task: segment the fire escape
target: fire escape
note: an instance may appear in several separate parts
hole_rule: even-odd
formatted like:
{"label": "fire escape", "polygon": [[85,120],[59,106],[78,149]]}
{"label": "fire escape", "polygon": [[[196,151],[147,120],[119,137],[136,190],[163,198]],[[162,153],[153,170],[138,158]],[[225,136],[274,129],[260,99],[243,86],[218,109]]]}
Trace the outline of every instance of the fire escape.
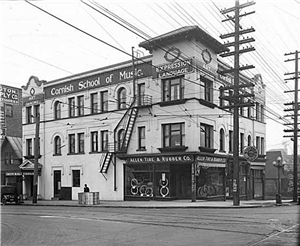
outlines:
{"label": "fire escape", "polygon": [[133,129],[137,118],[139,108],[144,107],[149,107],[152,103],[152,97],[148,95],[143,95],[140,97],[134,98],[130,106],[126,111],[118,123],[114,130],[114,142],[108,144],[106,152],[102,154],[100,161],[100,173],[105,174],[107,173],[110,165],[113,161],[116,154],[126,154],[127,152],[130,141],[132,134]]}

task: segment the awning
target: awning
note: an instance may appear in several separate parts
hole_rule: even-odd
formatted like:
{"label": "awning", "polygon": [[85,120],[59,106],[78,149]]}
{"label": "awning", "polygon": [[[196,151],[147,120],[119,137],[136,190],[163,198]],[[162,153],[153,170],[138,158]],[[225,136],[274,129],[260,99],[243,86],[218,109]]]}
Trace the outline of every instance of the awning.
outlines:
{"label": "awning", "polygon": [[250,168],[253,169],[260,170],[264,170],[265,168],[265,162],[250,162]]}
{"label": "awning", "polygon": [[[25,159],[27,160],[24,160],[22,164],[19,165],[19,168],[23,171],[33,171],[34,169],[34,162],[30,161],[32,160]],[[38,170],[41,170],[42,168],[42,164],[38,163]]]}
{"label": "awning", "polygon": [[225,168],[226,166],[226,164],[224,163],[211,163],[197,162],[197,167],[216,167]]}

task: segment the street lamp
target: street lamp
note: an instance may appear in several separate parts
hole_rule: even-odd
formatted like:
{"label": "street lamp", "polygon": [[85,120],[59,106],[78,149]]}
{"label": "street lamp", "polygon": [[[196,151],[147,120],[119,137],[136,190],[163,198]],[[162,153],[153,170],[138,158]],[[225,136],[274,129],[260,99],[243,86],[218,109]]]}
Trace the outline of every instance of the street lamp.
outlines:
{"label": "street lamp", "polygon": [[277,161],[273,161],[273,163],[272,164],[277,168],[278,172],[277,177],[278,183],[277,187],[278,185],[278,190],[276,196],[276,204],[280,204],[282,203],[281,198],[281,193],[280,176],[280,168],[284,166],[283,165],[281,161],[283,159],[279,156],[278,158],[277,156]]}

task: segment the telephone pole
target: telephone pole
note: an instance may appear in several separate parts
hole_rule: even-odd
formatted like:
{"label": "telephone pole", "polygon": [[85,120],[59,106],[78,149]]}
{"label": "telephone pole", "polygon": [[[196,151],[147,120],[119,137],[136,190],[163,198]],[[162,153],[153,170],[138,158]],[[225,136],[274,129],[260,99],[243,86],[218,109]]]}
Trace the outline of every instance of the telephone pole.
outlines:
{"label": "telephone pole", "polygon": [[[247,15],[254,13],[254,11],[244,14],[240,14],[240,10],[251,5],[256,4],[253,2],[248,2],[239,6],[239,0],[235,0],[235,7],[229,8],[230,9],[221,10],[221,13],[229,19],[222,20],[222,22],[227,21],[234,21],[235,30],[233,33],[225,34],[220,36],[222,39],[234,37],[234,42],[228,42],[223,45],[228,47],[233,46],[235,51],[223,53],[219,56],[226,57],[234,55],[234,67],[235,68],[219,72],[222,74],[229,73],[234,73],[234,83],[233,87],[231,86],[221,88],[224,90],[228,90],[233,89],[233,97],[223,97],[234,105],[222,107],[223,108],[234,108],[233,117],[234,117],[233,126],[233,176],[232,183],[233,201],[233,205],[238,206],[240,205],[239,190],[239,123],[239,108],[253,106],[253,103],[243,103],[243,98],[247,97],[251,97],[254,95],[248,93],[244,94],[240,94],[240,88],[248,87],[252,87],[254,85],[252,83],[240,85],[239,78],[239,71],[247,69],[254,68],[254,65],[249,65],[240,67],[239,62],[240,64],[239,58],[240,54],[251,51],[255,51],[255,48],[251,46],[240,50],[240,45],[255,41],[253,38],[248,38],[240,40],[240,35],[241,35],[255,31],[254,28],[244,29],[240,26],[240,18]],[[234,16],[230,16],[226,14],[231,12],[234,12]]]}
{"label": "telephone pole", "polygon": [[35,203],[37,203],[37,199],[38,181],[38,167],[39,151],[39,134],[40,118],[40,114],[38,113],[36,113],[35,118],[36,127],[35,132],[34,149],[34,172],[33,189],[33,198],[32,202]]}
{"label": "telephone pole", "polygon": [[[295,61],[295,72],[287,73],[284,75],[292,75],[293,77],[284,80],[294,80],[295,82],[295,87],[294,91],[285,91],[285,93],[294,92],[294,102],[283,104],[286,106],[292,106],[292,108],[286,109],[283,111],[293,111],[293,115],[287,115],[293,118],[294,118],[293,129],[285,129],[284,132],[293,132],[293,136],[283,136],[286,137],[293,137],[293,174],[294,172],[293,179],[293,202],[297,202],[298,198],[298,137],[299,137],[298,133],[300,130],[298,127],[298,113],[299,109],[298,96],[298,83],[299,71],[298,66],[299,54],[300,52],[296,50],[296,51],[291,53],[285,54],[285,56],[292,55],[296,56],[295,57],[294,59],[289,59],[284,62]],[[287,125],[289,124],[284,124]]]}

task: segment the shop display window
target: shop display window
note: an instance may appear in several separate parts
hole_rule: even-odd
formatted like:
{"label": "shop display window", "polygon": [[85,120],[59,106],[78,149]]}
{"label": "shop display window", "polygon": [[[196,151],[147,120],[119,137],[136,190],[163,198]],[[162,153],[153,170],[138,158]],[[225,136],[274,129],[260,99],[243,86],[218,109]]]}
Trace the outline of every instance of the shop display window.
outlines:
{"label": "shop display window", "polygon": [[212,167],[207,167],[201,166],[196,181],[197,198],[204,198],[220,196],[224,196],[224,168]]}

